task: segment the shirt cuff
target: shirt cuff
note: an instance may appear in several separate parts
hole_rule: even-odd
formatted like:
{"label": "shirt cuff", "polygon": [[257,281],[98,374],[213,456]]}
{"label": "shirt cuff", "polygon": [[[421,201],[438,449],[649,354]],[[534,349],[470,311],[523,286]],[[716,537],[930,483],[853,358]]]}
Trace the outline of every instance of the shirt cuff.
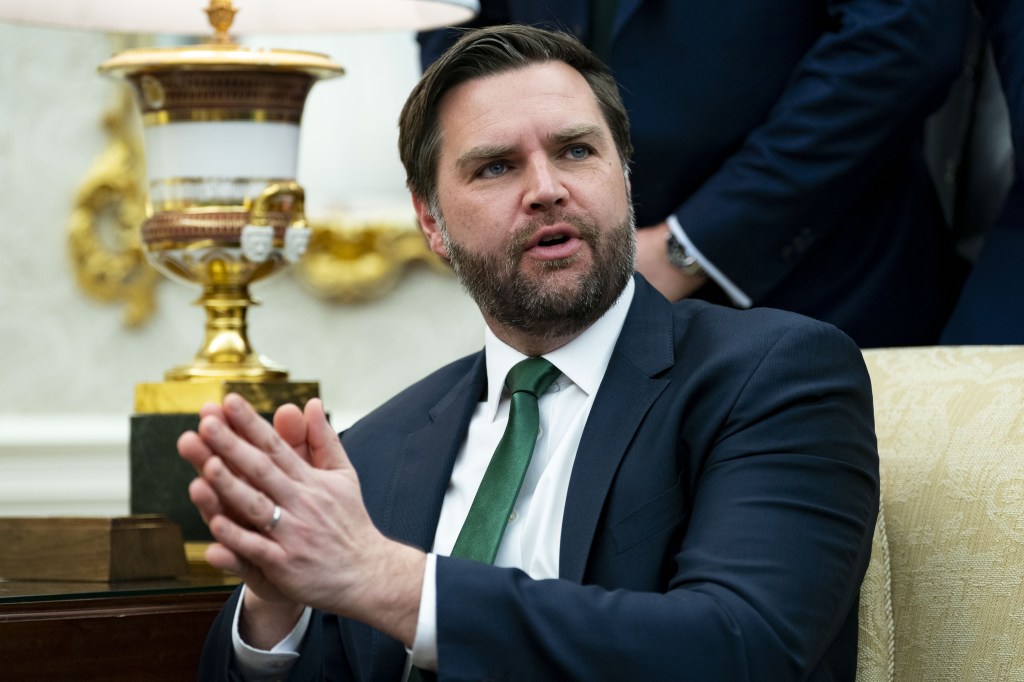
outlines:
{"label": "shirt cuff", "polygon": [[719,285],[737,307],[744,308],[750,308],[752,304],[751,299],[733,283],[705,257],[687,236],[676,216],[672,215],[666,219],[669,228],[673,235],[685,249],[687,253],[697,260],[708,276]]}
{"label": "shirt cuff", "polygon": [[236,663],[243,679],[255,682],[284,679],[299,657],[298,650],[309,624],[312,611],[311,607],[306,607],[295,626],[289,634],[268,651],[254,648],[242,640],[239,630],[239,620],[246,589],[243,585],[233,619],[232,630],[232,640]]}
{"label": "shirt cuff", "polygon": [[433,553],[428,553],[426,558],[423,583],[416,632],[411,653],[412,665],[418,668],[433,671],[438,671],[438,653],[436,607],[437,603],[436,584],[436,566],[437,556]]}

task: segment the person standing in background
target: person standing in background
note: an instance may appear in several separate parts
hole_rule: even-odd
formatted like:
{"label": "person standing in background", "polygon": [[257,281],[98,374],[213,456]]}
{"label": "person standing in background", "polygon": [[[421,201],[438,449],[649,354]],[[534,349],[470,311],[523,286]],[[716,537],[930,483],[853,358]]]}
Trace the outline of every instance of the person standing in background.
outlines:
{"label": "person standing in background", "polygon": [[[612,69],[630,116],[635,150],[631,172],[638,227],[638,270],[672,301],[691,296],[740,307],[765,306],[791,310],[835,324],[863,347],[936,344],[959,292],[967,267],[955,254],[921,150],[924,118],[941,104],[962,63],[969,5],[963,0],[867,0],[807,2],[750,0],[732,3],[659,2],[651,0],[482,0],[480,13],[471,26],[521,22],[570,31],[592,48]],[[421,34],[423,66],[427,66],[459,36],[458,28]]]}
{"label": "person standing in background", "polygon": [[983,231],[985,241],[942,338],[943,344],[1024,344],[1024,277],[1020,274],[1024,263],[1024,152],[1024,75],[1024,5],[1010,0],[982,0],[977,3],[984,14],[986,33],[991,45],[1009,116],[1009,125],[1014,151],[1014,180],[1005,199],[1001,212],[994,222]]}

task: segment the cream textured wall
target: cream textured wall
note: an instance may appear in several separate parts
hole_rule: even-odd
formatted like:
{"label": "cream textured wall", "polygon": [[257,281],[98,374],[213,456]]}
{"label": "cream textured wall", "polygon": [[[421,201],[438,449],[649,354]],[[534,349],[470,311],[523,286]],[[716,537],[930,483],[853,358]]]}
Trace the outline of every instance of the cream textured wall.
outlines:
{"label": "cream textured wall", "polygon": [[[158,289],[158,313],[143,329],[129,330],[122,325],[120,308],[90,301],[75,285],[65,246],[66,225],[76,190],[105,143],[101,116],[116,100],[119,85],[96,74],[95,67],[119,48],[114,39],[105,35],[0,24],[0,387],[0,513],[46,513],[48,495],[61,501],[60,511],[116,509],[126,503],[126,482],[111,483],[100,501],[74,502],[94,494],[98,486],[84,482],[97,471],[127,472],[127,426],[136,382],[159,380],[164,370],[191,357],[201,338],[203,311],[189,304],[199,292],[165,280]],[[476,309],[452,278],[419,267],[411,269],[396,291],[374,303],[346,307],[314,299],[286,274],[255,289],[265,304],[250,313],[250,335],[256,349],[288,367],[295,379],[320,381],[325,402],[340,427],[439,365],[480,347],[483,327]],[[307,213],[323,219],[343,211],[412,216],[395,147],[397,115],[419,71],[413,36],[404,32],[314,39],[282,36],[248,39],[252,44],[323,51],[347,68],[347,76],[315,86],[303,125],[299,178],[308,193]]]}

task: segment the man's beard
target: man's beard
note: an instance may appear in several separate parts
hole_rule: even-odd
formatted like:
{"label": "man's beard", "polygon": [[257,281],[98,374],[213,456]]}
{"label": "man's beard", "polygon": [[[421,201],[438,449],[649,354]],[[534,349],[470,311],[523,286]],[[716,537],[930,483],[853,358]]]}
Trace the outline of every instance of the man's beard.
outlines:
{"label": "man's beard", "polygon": [[[538,338],[551,339],[574,335],[587,328],[603,315],[618,298],[634,271],[636,249],[634,212],[630,205],[625,220],[611,230],[603,233],[594,225],[573,214],[563,213],[550,214],[543,220],[532,221],[512,235],[504,254],[475,254],[453,241],[439,212],[435,216],[451,265],[461,283],[487,317],[498,324]],[[525,245],[538,229],[554,222],[565,222],[574,225],[593,255],[590,267],[578,274],[570,286],[551,286],[543,276],[526,274],[520,267]],[[535,262],[543,269],[553,272],[570,266],[584,254],[578,253],[566,259]]]}

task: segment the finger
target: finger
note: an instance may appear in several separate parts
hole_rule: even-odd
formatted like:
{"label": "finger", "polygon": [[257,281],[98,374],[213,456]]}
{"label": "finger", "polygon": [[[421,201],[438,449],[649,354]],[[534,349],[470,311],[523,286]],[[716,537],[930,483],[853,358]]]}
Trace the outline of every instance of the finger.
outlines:
{"label": "finger", "polygon": [[218,569],[231,573],[241,578],[249,589],[251,594],[265,601],[279,601],[286,598],[274,584],[269,581],[260,569],[251,563],[244,560],[224,545],[214,541],[207,548],[204,554],[207,562]]}
{"label": "finger", "polygon": [[206,561],[211,565],[218,569],[226,571],[243,578],[248,571],[248,566],[229,549],[222,544],[214,542],[209,545],[204,554]]}
{"label": "finger", "polygon": [[[190,463],[197,472],[201,469],[206,460],[213,454],[197,435],[194,431],[189,430],[182,434],[177,441],[177,447],[180,455]],[[210,417],[226,422],[222,407],[215,402],[207,402],[199,411],[200,419]]]}
{"label": "finger", "polygon": [[[209,464],[219,457],[222,468],[230,470],[232,477],[223,479],[223,485],[232,485],[233,478],[244,479],[247,484],[244,488],[232,488],[231,504],[239,504],[241,510],[248,510],[251,500],[242,499],[245,490],[257,490],[261,495],[272,499],[283,505],[291,504],[298,493],[294,481],[277,464],[278,459],[258,449],[237,433],[227,424],[213,417],[204,417],[199,426],[199,436],[215,456],[207,460],[203,467],[204,477],[215,483],[205,472],[219,470],[210,468]],[[277,448],[286,450],[288,455],[301,462],[288,445],[275,434]],[[217,492],[223,496],[225,492],[215,485]],[[264,422],[265,427],[273,431],[272,427]],[[224,471],[220,476],[227,476]]]}
{"label": "finger", "polygon": [[250,404],[237,394],[230,394],[225,398],[223,406],[227,422],[236,433],[272,459],[278,468],[294,478],[303,476],[305,463],[292,448],[277,432],[271,424],[254,410]]}
{"label": "finger", "polygon": [[210,485],[208,481],[201,477],[197,477],[188,485],[188,491],[190,499],[199,512],[204,522],[208,524],[210,519],[217,515],[226,513],[226,510],[219,497]]}
{"label": "finger", "polygon": [[[211,532],[214,518],[230,518],[234,523],[261,530],[269,524],[274,514],[275,503],[271,497],[231,470],[220,457],[212,457],[204,467],[201,476],[221,505],[222,514],[209,513]],[[196,483],[197,493],[203,494],[202,486]],[[208,498],[201,497],[200,501],[206,504],[211,504]],[[212,505],[209,510],[214,511]]]}
{"label": "finger", "polygon": [[244,560],[224,545],[214,541],[207,548],[204,554],[207,562],[214,567],[239,577],[251,588],[265,590],[267,582],[261,571],[251,563]]}
{"label": "finger", "polygon": [[198,434],[194,431],[186,431],[177,439],[177,448],[180,456],[190,464],[198,473],[202,468],[205,463],[213,454]]}
{"label": "finger", "polygon": [[254,569],[266,573],[262,569],[271,562],[282,562],[284,558],[283,550],[270,538],[260,533],[244,527],[234,522],[230,517],[219,515],[212,518],[209,527],[215,540],[233,555],[236,563],[234,570],[246,571],[245,563],[252,564]]}
{"label": "finger", "polygon": [[321,400],[316,397],[307,402],[304,414],[312,466],[322,469],[338,469],[352,466],[341,444],[337,434],[328,421]]}
{"label": "finger", "polygon": [[206,402],[199,411],[199,417],[210,416],[214,416],[226,420],[223,410],[220,404],[213,402]]}

